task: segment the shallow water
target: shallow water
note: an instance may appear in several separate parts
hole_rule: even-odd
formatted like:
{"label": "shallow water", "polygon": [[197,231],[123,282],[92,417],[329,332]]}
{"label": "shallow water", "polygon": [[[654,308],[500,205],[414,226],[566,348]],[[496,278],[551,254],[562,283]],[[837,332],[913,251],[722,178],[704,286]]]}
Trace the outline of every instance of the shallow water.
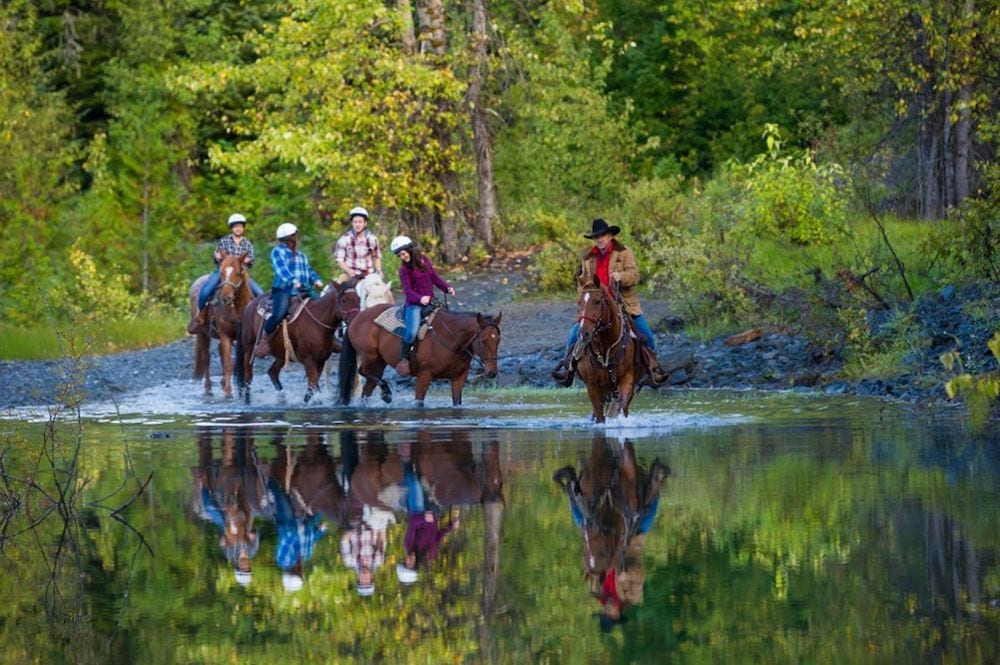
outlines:
{"label": "shallow water", "polygon": [[[250,410],[221,399],[207,403],[185,382],[72,414],[23,409],[0,421],[4,484],[0,631],[3,662],[337,662],[348,660],[403,662],[996,662],[1000,661],[1000,442],[969,434],[957,411],[920,409],[860,399],[750,393],[641,394],[630,417],[593,428],[582,390],[467,391],[465,407],[452,409],[445,390],[434,390],[421,411],[402,390],[391,406],[303,406],[293,384],[285,405],[260,388]],[[425,554],[415,574],[396,571],[405,557],[408,510],[444,529],[433,557]],[[581,478],[576,525],[568,493],[552,477],[567,465]],[[612,579],[623,622],[601,621],[600,589]],[[373,553],[372,593],[361,583],[357,563]],[[659,461],[670,469],[657,498],[649,477]],[[249,575],[235,573],[239,551],[248,555]],[[385,543],[355,554],[357,537]]]}

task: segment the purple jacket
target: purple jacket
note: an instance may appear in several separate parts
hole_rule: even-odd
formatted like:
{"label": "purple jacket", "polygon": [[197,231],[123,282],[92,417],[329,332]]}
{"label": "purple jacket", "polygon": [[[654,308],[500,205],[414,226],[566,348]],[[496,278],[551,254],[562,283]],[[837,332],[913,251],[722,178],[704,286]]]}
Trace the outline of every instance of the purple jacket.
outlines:
{"label": "purple jacket", "polygon": [[408,527],[404,539],[404,548],[406,552],[424,552],[427,561],[431,561],[436,557],[440,543],[446,535],[454,529],[454,523],[450,523],[445,527],[439,528],[437,522],[426,522],[423,513],[419,512],[409,516]]}
{"label": "purple jacket", "polygon": [[436,272],[429,259],[423,257],[425,266],[422,270],[410,269],[404,264],[399,267],[399,276],[405,299],[405,305],[419,305],[421,297],[434,295],[433,286],[438,286],[442,291],[446,291],[450,288],[450,284],[442,279]]}

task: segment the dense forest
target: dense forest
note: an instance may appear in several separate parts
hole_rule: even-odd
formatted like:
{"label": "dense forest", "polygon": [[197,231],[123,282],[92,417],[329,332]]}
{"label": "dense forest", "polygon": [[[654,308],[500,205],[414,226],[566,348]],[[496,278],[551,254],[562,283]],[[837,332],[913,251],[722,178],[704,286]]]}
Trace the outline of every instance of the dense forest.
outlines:
{"label": "dense forest", "polygon": [[[672,0],[467,0],[364,0],[353,2],[226,0],[11,0],[0,7],[0,303],[3,321],[16,326],[44,313],[61,319],[108,310],[123,316],[155,305],[178,308],[193,277],[210,267],[211,248],[232,211],[248,216],[248,236],[266,251],[278,222],[298,223],[313,264],[329,275],[330,247],[352,205],[373,211],[372,228],[385,238],[407,232],[446,264],[481,261],[501,250],[533,247],[542,288],[568,289],[581,233],[597,215],[623,225],[627,241],[638,245],[646,285],[676,298],[691,321],[739,321],[790,288],[827,288],[838,279],[881,301],[907,300],[942,283],[1000,279],[997,148],[1000,72],[1000,8],[983,0],[774,0],[683,2]],[[258,281],[267,284],[267,261],[258,261]]]}

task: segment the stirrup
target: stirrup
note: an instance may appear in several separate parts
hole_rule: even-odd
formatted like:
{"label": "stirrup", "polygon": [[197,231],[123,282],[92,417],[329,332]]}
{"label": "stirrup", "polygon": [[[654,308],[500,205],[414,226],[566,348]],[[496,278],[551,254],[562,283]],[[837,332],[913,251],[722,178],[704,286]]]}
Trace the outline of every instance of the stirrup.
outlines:
{"label": "stirrup", "polygon": [[564,387],[568,387],[572,385],[574,377],[575,369],[563,361],[558,366],[551,371],[550,374],[554,381],[559,385]]}

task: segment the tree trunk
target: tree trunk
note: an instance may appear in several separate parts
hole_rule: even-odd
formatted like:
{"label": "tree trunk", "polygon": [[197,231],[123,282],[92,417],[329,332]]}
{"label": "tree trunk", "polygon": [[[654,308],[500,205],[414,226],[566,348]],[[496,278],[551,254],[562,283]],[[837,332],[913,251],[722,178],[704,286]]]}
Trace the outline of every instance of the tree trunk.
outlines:
{"label": "tree trunk", "polygon": [[[451,166],[447,165],[439,177],[445,193],[439,217],[441,246],[440,251],[445,261],[450,264],[458,263],[459,257],[457,215],[455,207],[458,193],[458,178]],[[418,0],[418,9],[420,52],[442,58],[446,53],[445,14],[443,0]],[[452,140],[447,125],[437,123],[433,130],[442,154],[449,154]]]}
{"label": "tree trunk", "polygon": [[940,198],[941,210],[934,213],[936,215],[943,215],[947,210],[955,205],[953,184],[955,180],[955,169],[953,148],[951,115],[953,110],[953,93],[949,90],[944,90],[943,97],[941,119],[942,176],[940,180],[942,193]]}
{"label": "tree trunk", "polygon": [[408,55],[412,55],[416,53],[416,39],[414,30],[413,15],[413,10],[411,0],[398,0],[398,7],[401,18],[402,28],[402,37],[403,51]]}
{"label": "tree trunk", "polygon": [[486,110],[481,103],[482,92],[488,72],[487,28],[488,20],[487,0],[474,0],[473,24],[474,64],[470,77],[468,99],[472,112],[472,126],[477,164],[478,208],[475,215],[475,234],[488,250],[493,250],[493,222],[496,216],[496,201],[492,157],[492,147]]}

